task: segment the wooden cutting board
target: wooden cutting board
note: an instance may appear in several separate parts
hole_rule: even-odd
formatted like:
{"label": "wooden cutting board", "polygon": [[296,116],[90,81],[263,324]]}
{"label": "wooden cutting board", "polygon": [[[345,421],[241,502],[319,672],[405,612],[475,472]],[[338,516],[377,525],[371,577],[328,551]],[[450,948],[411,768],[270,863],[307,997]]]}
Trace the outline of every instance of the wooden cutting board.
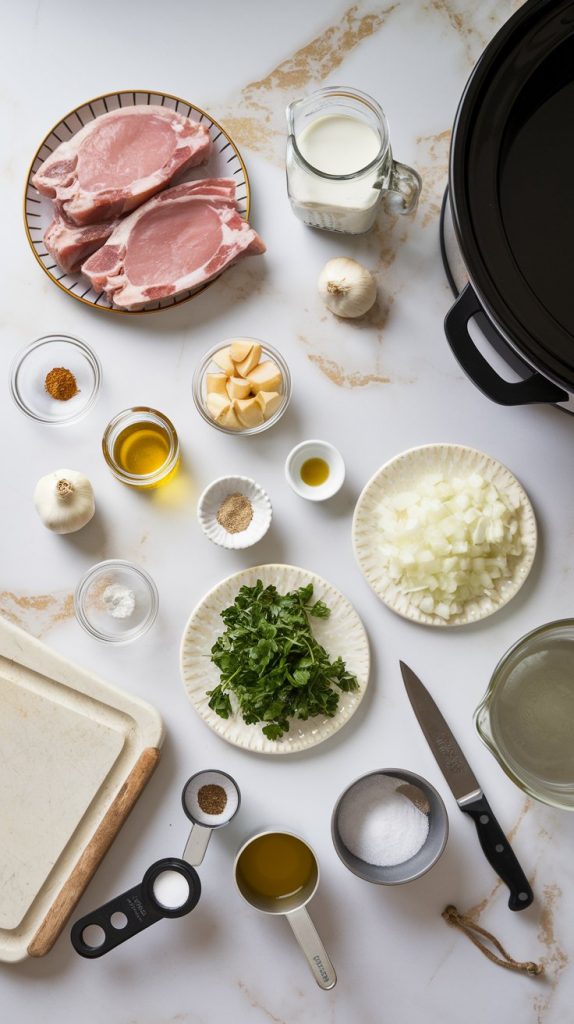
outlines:
{"label": "wooden cutting board", "polygon": [[45,955],[52,946],[97,867],[156,766],[164,728],[158,713],[149,705],[113,687],[71,663],[0,616],[0,960],[12,961]]}

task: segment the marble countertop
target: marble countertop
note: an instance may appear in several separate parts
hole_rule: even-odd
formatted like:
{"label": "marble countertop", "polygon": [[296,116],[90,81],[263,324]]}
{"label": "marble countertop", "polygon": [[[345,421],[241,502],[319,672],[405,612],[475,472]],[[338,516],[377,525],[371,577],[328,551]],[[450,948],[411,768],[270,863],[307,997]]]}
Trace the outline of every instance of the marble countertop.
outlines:
{"label": "marble countertop", "polygon": [[[474,732],[472,715],[497,661],[509,645],[535,625],[571,614],[574,486],[571,418],[551,407],[501,408],[490,403],[463,377],[446,344],[441,323],[451,301],[438,252],[438,212],[446,179],[450,126],[467,76],[490,37],[519,4],[510,0],[421,0],[264,3],[200,5],[174,0],[79,5],[67,0],[23,0],[4,11],[5,53],[0,71],[3,136],[2,346],[0,352],[2,447],[0,612],[67,656],[159,708],[168,732],[159,768],[78,905],[76,917],[136,883],[153,859],[182,852],[188,829],[179,804],[182,782],[201,767],[220,767],[238,778],[244,801],[233,824],[213,837],[201,874],[204,893],[196,912],[178,921],[161,923],[98,962],[83,961],[73,951],[65,931],[47,958],[0,966],[2,1016],[9,1021],[105,1024],[264,1024],[376,1024],[388,1022],[561,1024],[571,1019],[573,980],[567,959],[574,935],[573,816],[526,799],[502,772]],[[232,133],[246,159],[253,190],[252,222],[269,246],[266,257],[236,266],[204,294],[170,313],[129,319],[91,311],[58,290],[40,270],[29,251],[21,221],[21,196],[27,166],[41,137],[67,110],[101,92],[130,87],[170,91],[204,107]],[[231,747],[211,733],[191,708],[179,678],[178,645],[189,612],[207,589],[234,570],[271,560],[300,565],[322,574],[351,599],[367,627],[374,659],[369,691],[353,721],[320,748],[288,758],[262,758]],[[350,540],[351,510],[364,483],[383,462],[410,446],[442,440],[472,445],[500,459],[518,476],[533,501],[540,528],[539,554],[521,595],[490,620],[452,632],[427,630],[401,620],[380,604],[355,567]],[[351,84],[379,98],[388,116],[395,157],[418,168],[425,183],[415,218],[382,217],[371,235],[353,240],[310,231],[293,217],[286,196],[283,164],[285,103],[326,84]],[[447,851],[430,874],[402,888],[373,887],[347,872],[331,847],[329,822],[335,799],[353,778],[377,767],[403,767],[422,774],[441,791],[451,820]],[[231,871],[234,852],[251,830],[278,823],[303,834],[318,852],[322,880],[311,911],[339,975],[331,993],[318,990],[285,922],[254,913],[234,890]],[[199,419],[190,396],[192,372],[203,351],[232,334],[266,338],[283,352],[294,376],[293,403],[280,425],[259,437],[227,438]],[[482,855],[471,822],[459,813],[405,698],[397,664],[402,656],[418,671],[446,713],[533,885],[536,903],[520,916],[507,912],[505,892]],[[15,352],[39,335],[58,331],[80,336],[96,349],[103,365],[103,388],[93,411],[74,427],[48,429],[27,419],[8,399],[8,369]],[[147,637],[122,649],[103,647],[80,630],[73,617],[72,590],[87,567],[106,557],[130,558],[150,571],[160,589],[160,619]],[[109,473],[99,450],[103,427],[114,413],[133,404],[150,404],[169,414],[178,429],[185,460],[177,488],[141,496],[123,487]],[[274,506],[273,528],[257,548],[230,553],[209,544],[194,519],[197,496],[213,477],[229,473],[251,475],[267,489]],[[84,471],[95,485],[98,513],[79,534],[60,538],[42,529],[30,500],[37,478],[63,464]],[[339,253],[357,256],[377,272],[379,304],[362,324],[347,324],[327,315],[316,292],[316,278],[326,259]],[[282,461],[294,443],[317,435],[339,446],[348,467],[344,491],[326,506],[304,503],[286,487]],[[450,902],[496,935],[517,960],[542,960],[546,975],[536,980],[495,966],[440,916]]]}

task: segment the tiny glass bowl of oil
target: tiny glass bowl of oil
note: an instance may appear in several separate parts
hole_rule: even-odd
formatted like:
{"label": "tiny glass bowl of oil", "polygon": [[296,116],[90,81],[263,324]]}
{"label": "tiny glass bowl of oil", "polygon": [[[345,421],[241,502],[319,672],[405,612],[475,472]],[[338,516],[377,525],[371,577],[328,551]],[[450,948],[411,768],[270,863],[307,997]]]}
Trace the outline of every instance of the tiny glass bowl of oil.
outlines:
{"label": "tiny glass bowl of oil", "polygon": [[485,695],[475,714],[475,723],[480,736],[510,778],[525,792],[544,803],[564,809],[574,810],[574,619],[564,619],[545,624],[522,637],[503,657],[496,667]]}
{"label": "tiny glass bowl of oil", "polygon": [[299,444],[289,453],[285,465],[285,475],[290,486],[298,495],[310,501],[318,502],[332,498],[341,488],[345,478],[345,466],[342,456],[336,448],[327,442],[319,440],[308,440]]}
{"label": "tiny glass bowl of oil", "polygon": [[130,486],[142,489],[154,488],[164,484],[176,473],[180,457],[178,437],[172,422],[159,411],[141,406],[122,411],[113,418],[105,429],[102,441],[103,454],[109,467],[117,479]]}

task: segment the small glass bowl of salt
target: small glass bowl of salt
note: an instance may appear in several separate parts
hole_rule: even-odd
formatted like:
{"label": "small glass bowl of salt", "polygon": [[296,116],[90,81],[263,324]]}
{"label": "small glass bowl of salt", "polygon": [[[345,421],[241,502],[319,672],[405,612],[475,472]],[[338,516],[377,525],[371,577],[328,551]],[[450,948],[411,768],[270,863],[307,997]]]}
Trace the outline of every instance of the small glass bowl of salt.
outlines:
{"label": "small glass bowl of salt", "polygon": [[348,869],[359,877],[376,884],[395,885],[414,880],[428,871],[439,859],[445,847],[448,835],[448,818],[445,806],[438,792],[428,781],[412,772],[400,769],[386,769],[371,772],[354,781],[337,800],[332,817],[332,838],[337,854]]}
{"label": "small glass bowl of salt", "polygon": [[125,643],[141,637],[154,623],[158,612],[159,602],[157,587],[149,574],[139,567],[125,560],[109,559],[94,566],[81,578],[74,595],[74,608],[78,622],[91,635],[101,641],[111,643]]}

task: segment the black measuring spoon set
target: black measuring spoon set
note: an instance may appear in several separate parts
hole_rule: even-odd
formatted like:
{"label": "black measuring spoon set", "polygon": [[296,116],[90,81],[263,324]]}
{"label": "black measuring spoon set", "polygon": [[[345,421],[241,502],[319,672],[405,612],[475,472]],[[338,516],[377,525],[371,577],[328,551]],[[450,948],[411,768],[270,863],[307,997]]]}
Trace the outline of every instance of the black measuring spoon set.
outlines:
{"label": "black measuring spoon set", "polygon": [[[71,942],[77,952],[85,958],[92,959],[100,957],[160,920],[185,916],[195,908],[201,896],[201,881],[195,868],[202,863],[212,831],[229,823],[238,811],[241,799],[239,789],[234,779],[225,772],[210,770],[196,773],[185,784],[182,794],[183,811],[192,823],[190,835],[181,858],[167,857],[154,862],[146,871],[141,882],[75,922],[71,930]],[[201,798],[201,791],[207,795],[207,800]],[[225,801],[217,800],[223,792]]]}

